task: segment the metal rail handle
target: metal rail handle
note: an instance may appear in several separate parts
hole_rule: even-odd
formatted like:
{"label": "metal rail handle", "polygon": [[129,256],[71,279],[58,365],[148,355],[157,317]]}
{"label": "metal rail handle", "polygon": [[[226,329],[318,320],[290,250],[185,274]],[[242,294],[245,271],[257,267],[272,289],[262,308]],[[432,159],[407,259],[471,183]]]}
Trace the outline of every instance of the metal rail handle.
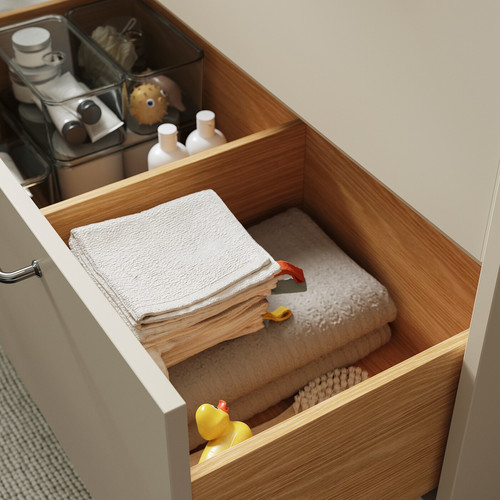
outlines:
{"label": "metal rail handle", "polygon": [[18,282],[33,276],[41,277],[42,273],[41,269],[37,260],[33,260],[31,265],[21,269],[11,272],[3,272],[0,268],[0,283],[4,283],[9,284]]}

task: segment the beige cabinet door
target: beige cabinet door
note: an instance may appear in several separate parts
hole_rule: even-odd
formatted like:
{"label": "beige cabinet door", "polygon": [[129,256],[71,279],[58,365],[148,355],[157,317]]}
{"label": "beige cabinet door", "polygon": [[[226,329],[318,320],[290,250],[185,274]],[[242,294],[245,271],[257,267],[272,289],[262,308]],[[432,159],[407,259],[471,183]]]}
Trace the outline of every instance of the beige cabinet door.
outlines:
{"label": "beige cabinet door", "polygon": [[10,284],[0,283],[0,342],[27,388],[61,443],[94,499],[132,499],[191,498],[185,403],[132,334],[34,204],[0,161],[0,268],[4,273],[28,266],[36,258],[43,274]]}
{"label": "beige cabinet door", "polygon": [[498,384],[499,375],[500,335],[500,197],[497,184],[495,204],[493,210],[491,224],[487,237],[487,244],[478,287],[466,350],[463,363],[438,491],[438,499],[468,500],[474,498],[483,500],[500,498],[500,402]]}

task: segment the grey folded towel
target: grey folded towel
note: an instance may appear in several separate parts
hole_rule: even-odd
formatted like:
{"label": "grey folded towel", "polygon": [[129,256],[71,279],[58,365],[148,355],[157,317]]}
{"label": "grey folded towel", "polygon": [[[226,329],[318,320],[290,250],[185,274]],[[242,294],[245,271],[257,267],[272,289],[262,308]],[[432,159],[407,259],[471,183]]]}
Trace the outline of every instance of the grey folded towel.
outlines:
{"label": "grey folded towel", "polygon": [[[220,398],[231,403],[277,379],[284,377],[298,369],[361,338],[367,334],[382,327],[396,318],[396,308],[386,288],[345,254],[321,229],[312,219],[299,209],[291,209],[248,229],[256,241],[276,259],[286,260],[302,268],[306,277],[308,288],[306,292],[270,296],[269,301],[271,310],[281,305],[288,307],[293,311],[293,317],[282,323],[269,323],[258,332],[219,344],[169,368],[170,380],[187,403],[188,421],[192,423],[197,407],[204,402],[217,403]],[[348,363],[354,363],[358,359],[349,359]],[[300,389],[300,383],[294,390]]]}
{"label": "grey folded towel", "polygon": [[[363,336],[334,351],[323,356],[304,366],[294,370],[274,380],[234,401],[227,401],[231,420],[237,420],[244,421],[287,398],[292,396],[310,381],[323,374],[336,368],[345,367],[357,362],[389,341],[391,336],[390,326],[385,326]],[[196,421],[191,421],[188,426],[190,450],[194,449],[204,442],[197,430]],[[204,401],[200,404],[206,402],[215,404],[219,401]]]}

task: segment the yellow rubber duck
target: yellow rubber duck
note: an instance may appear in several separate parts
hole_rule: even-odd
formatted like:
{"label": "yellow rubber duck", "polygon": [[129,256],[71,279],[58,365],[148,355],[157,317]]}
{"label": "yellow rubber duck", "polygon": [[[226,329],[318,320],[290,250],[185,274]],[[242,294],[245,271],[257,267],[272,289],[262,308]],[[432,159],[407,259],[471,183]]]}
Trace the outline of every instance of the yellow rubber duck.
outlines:
{"label": "yellow rubber duck", "polygon": [[200,458],[199,463],[200,463],[233,446],[251,437],[252,433],[248,425],[239,421],[231,421],[229,417],[227,403],[221,399],[217,407],[210,404],[203,404],[197,409],[195,417],[199,434],[208,442]]}

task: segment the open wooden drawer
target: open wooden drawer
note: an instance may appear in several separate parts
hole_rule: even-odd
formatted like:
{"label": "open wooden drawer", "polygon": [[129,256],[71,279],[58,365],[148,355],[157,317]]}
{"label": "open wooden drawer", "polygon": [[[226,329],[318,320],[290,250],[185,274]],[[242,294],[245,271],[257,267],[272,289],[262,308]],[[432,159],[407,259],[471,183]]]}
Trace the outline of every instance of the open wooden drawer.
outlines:
{"label": "open wooden drawer", "polygon": [[[205,51],[204,80],[204,105],[216,112],[218,125],[231,141],[226,145],[39,210],[0,164],[0,226],[1,232],[0,265],[5,271],[25,266],[38,258],[43,276],[0,288],[1,309],[0,342],[94,497],[106,499],[213,498],[407,498],[411,500],[437,486],[480,266],[396,197],[197,36],[182,25]],[[299,206],[309,213],[349,255],[387,286],[399,309],[391,342],[362,361],[370,379],[266,431],[204,463],[189,468],[185,408],[178,394],[65,246],[72,227],[132,213],[207,187],[214,189],[243,223],[250,224],[292,206]],[[62,13],[82,1],[51,2],[38,9],[26,9],[0,17],[1,24],[45,13]],[[163,15],[170,16],[161,6],[149,1]]]}

